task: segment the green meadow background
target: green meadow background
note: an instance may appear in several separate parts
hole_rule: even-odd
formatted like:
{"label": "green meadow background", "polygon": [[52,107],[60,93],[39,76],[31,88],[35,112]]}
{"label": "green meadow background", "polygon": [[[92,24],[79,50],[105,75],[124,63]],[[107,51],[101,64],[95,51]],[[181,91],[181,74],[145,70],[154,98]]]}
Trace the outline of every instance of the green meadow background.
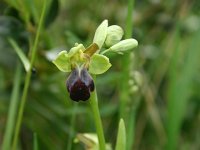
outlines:
{"label": "green meadow background", "polygon": [[[110,25],[116,24],[121,26],[125,32],[124,38],[135,38],[139,43],[138,47],[123,55],[108,54],[112,67],[105,74],[97,76],[96,83],[100,113],[102,119],[106,143],[110,143],[114,149],[116,141],[119,119],[124,118],[126,128],[127,150],[200,150],[200,144],[200,1],[195,0],[108,0],[47,0],[47,7],[38,43],[27,95],[18,142],[17,150],[42,150],[81,150],[86,149],[83,143],[74,143],[77,133],[95,133],[95,127],[92,113],[88,102],[81,102],[77,103],[70,100],[66,87],[67,74],[60,72],[51,61],[59,51],[64,49],[69,50],[77,42],[89,46],[92,41],[96,28],[103,20],[108,19]],[[35,39],[44,0],[0,0],[0,146],[2,150],[7,134],[7,141],[9,136],[12,144],[13,135],[15,131],[17,116],[27,73],[16,52],[16,47],[20,48],[25,55],[29,58]],[[11,38],[17,46],[12,44]],[[9,113],[12,114],[9,120]]]}

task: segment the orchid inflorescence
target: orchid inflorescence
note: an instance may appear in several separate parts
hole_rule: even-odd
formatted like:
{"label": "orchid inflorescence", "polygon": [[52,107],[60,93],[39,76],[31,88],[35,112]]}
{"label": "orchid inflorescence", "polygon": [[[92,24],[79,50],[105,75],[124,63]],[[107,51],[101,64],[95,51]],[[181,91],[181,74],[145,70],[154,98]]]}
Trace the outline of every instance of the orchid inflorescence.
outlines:
{"label": "orchid inflorescence", "polygon": [[95,75],[102,74],[108,70],[111,66],[109,59],[104,53],[113,52],[120,54],[123,54],[125,51],[130,50],[137,46],[138,42],[134,39],[121,40],[124,33],[122,28],[118,25],[114,25],[108,26],[108,21],[104,20],[99,26],[96,30],[92,44],[86,48],[81,44],[75,43],[75,46],[68,51],[65,50],[61,51],[53,62],[57,67],[61,71],[70,73],[66,83],[67,89],[70,95],[70,98],[75,101],[81,101],[79,100],[85,101],[90,98],[90,94],[95,88],[94,82],[91,75]]}

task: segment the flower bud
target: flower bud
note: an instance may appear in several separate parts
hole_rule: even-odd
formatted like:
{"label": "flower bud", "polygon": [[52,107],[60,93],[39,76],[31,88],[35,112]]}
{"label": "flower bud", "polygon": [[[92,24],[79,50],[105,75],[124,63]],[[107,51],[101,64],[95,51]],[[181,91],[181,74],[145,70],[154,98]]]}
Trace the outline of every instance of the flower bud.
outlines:
{"label": "flower bud", "polygon": [[143,83],[143,78],[142,74],[138,71],[134,71],[134,77],[136,84],[140,87],[142,87]]}
{"label": "flower bud", "polygon": [[66,82],[68,92],[70,93],[70,98],[75,101],[81,101],[79,100],[85,101],[89,99],[90,97],[90,92],[94,91],[94,83],[92,78],[89,73],[88,73],[86,68],[80,68],[82,69],[76,68],[71,72],[71,73],[67,80],[67,84]]}
{"label": "flower bud", "polygon": [[107,36],[105,42],[106,46],[109,47],[110,47],[117,43],[121,40],[124,33],[122,28],[120,26],[116,25],[111,25],[113,26],[109,26],[107,30]]}
{"label": "flower bud", "polygon": [[109,50],[110,50],[117,53],[122,53],[128,50],[135,48],[138,44],[137,40],[133,39],[125,39],[127,40],[123,40],[109,48]]}
{"label": "flower bud", "polygon": [[108,21],[109,20],[104,20],[99,26],[96,30],[93,41],[94,44],[95,42],[98,46],[100,50],[105,41],[107,35]]}

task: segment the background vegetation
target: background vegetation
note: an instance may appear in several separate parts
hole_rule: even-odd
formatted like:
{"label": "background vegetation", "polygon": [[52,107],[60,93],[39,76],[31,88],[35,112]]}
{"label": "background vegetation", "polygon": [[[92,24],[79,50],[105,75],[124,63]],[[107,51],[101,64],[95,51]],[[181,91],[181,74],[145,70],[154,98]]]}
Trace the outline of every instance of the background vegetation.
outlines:
{"label": "background vegetation", "polygon": [[[35,143],[41,150],[84,149],[83,145],[79,143],[74,143],[73,140],[78,133],[95,132],[95,128],[91,110],[86,102],[75,103],[70,100],[67,92],[65,83],[67,75],[61,72],[52,64],[51,60],[59,51],[64,49],[68,50],[77,42],[87,45],[91,43],[96,28],[104,19],[108,19],[110,24],[118,24],[124,28],[127,36],[131,36],[139,41],[139,47],[134,50],[134,57],[130,53],[123,56],[110,54],[112,68],[105,74],[97,76],[97,85],[100,111],[102,119],[106,141],[114,147],[118,128],[119,118],[124,117],[127,132],[127,149],[148,150],[174,149],[187,150],[200,150],[200,80],[199,76],[200,70],[200,1],[190,0],[170,0],[166,1],[156,0],[137,0],[130,2],[123,0],[94,1],[86,0],[79,1],[77,0],[49,0],[47,4],[47,10],[45,16],[44,23],[37,48],[36,59],[33,67],[31,79],[26,102],[20,135],[19,149],[24,150],[32,150],[35,132],[37,136]],[[8,123],[8,115],[9,109],[17,114],[25,79],[26,73],[11,43],[7,38],[12,38],[28,57],[30,57],[30,50],[32,49],[42,9],[43,1],[37,0],[32,1],[28,0],[0,0],[0,144],[2,145],[4,137],[6,126],[15,126],[15,122]],[[142,84],[137,83],[137,76],[131,79],[130,71],[133,75],[136,71],[140,72],[139,77],[142,81]],[[134,10],[127,20],[127,12],[128,6]]]}

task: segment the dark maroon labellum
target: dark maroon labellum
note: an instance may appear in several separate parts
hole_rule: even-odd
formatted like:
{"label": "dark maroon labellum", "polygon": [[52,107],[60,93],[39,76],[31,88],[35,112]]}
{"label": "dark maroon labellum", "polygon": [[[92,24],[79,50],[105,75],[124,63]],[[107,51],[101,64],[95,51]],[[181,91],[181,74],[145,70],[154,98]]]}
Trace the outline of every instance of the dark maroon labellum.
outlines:
{"label": "dark maroon labellum", "polygon": [[77,68],[73,70],[67,80],[67,89],[70,94],[70,98],[75,101],[81,101],[79,100],[85,101],[89,99],[90,97],[90,92],[94,91],[94,83],[92,78],[88,72],[86,68],[79,69]]}

